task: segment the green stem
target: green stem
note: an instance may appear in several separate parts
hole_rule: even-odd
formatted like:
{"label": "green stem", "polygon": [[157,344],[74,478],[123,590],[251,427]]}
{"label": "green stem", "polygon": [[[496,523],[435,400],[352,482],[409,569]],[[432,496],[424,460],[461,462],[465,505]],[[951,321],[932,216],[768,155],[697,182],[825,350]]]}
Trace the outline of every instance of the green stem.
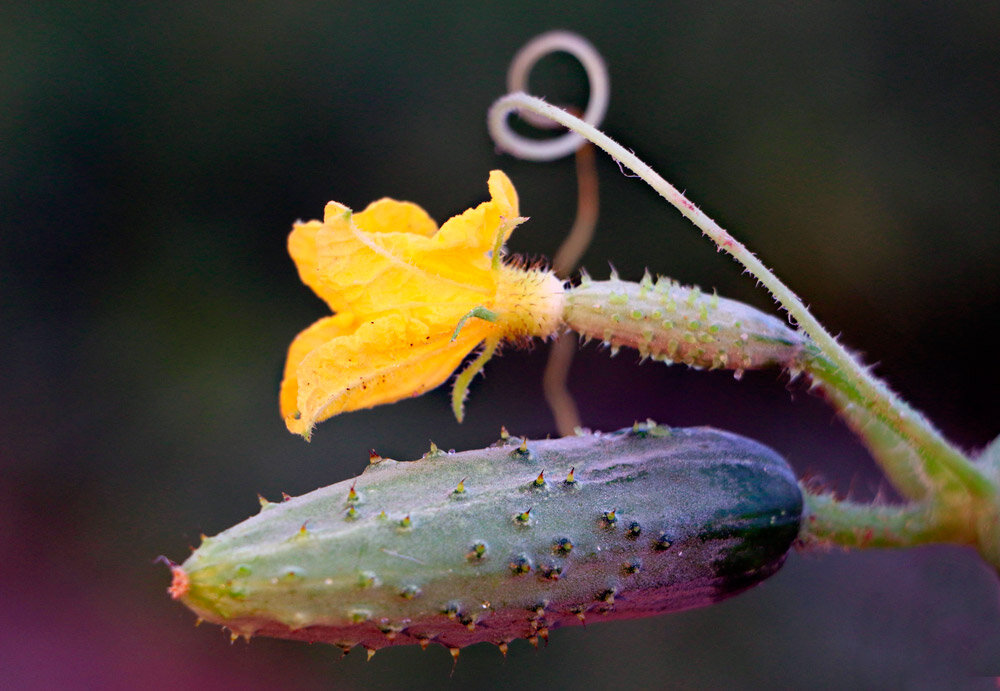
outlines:
{"label": "green stem", "polygon": [[510,113],[523,110],[551,119],[579,134],[603,150],[642,179],[674,206],[716,244],[719,250],[728,253],[748,270],[772,295],[823,353],[830,368],[824,380],[832,386],[850,387],[852,397],[912,445],[925,465],[933,459],[934,468],[924,468],[928,477],[937,477],[941,471],[952,474],[978,497],[984,487],[985,478],[962,452],[951,444],[922,416],[913,410],[861,365],[819,322],[797,296],[743,245],[634,154],[591,125],[540,99],[519,92],[502,97],[490,108],[487,125],[499,148],[515,148],[507,145],[509,128],[507,118]]}
{"label": "green stem", "polygon": [[901,413],[897,416],[885,416],[880,406],[872,405],[867,391],[814,345],[803,352],[802,366],[819,384],[835,407],[864,441],[886,473],[902,493],[912,499],[921,499],[930,491],[959,498],[964,492],[978,498],[991,497],[997,490],[980,468],[964,455],[954,458],[935,454],[933,445],[914,443],[924,431],[937,433],[926,419],[887,389],[882,382],[875,382],[881,393],[894,401],[894,409]]}
{"label": "green stem", "polygon": [[965,544],[974,542],[975,536],[957,534],[947,525],[937,520],[937,513],[932,505],[917,503],[899,506],[881,506],[836,500],[831,494],[816,494],[803,487],[805,507],[804,518],[800,538],[807,544],[831,544],[852,549],[898,547],[909,547],[922,544],[947,542]]}
{"label": "green stem", "polygon": [[826,385],[819,380],[814,380],[832,405],[844,419],[848,426],[864,443],[893,485],[905,498],[915,501],[926,500],[933,484],[924,473],[924,466],[913,447],[894,430],[885,425],[866,408],[854,404],[843,389]]}

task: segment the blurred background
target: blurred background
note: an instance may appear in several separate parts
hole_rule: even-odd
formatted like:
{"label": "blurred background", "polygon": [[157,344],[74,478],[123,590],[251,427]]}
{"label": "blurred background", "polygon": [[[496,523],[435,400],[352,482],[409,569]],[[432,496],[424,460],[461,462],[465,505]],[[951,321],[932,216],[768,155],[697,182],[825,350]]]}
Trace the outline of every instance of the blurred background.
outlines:
{"label": "blurred background", "polygon": [[[539,387],[548,346],[506,351],[473,386],[464,425],[453,421],[444,389],[396,405],[340,416],[320,426],[310,445],[287,433],[276,409],[285,347],[326,308],[299,280],[284,245],[293,220],[318,218],[331,198],[358,209],[382,195],[417,201],[440,221],[486,198],[487,171],[500,166],[513,178],[530,222],[517,229],[509,248],[532,257],[552,255],[575,214],[573,161],[533,164],[497,155],[484,127],[486,108],[503,93],[508,61],[536,33],[562,27],[588,36],[609,61],[613,97],[604,129],[648,161],[773,267],[829,327],[961,446],[978,450],[998,433],[996,344],[985,335],[998,326],[1000,238],[1000,4],[979,2],[701,3],[387,2],[4,3],[0,18],[0,670],[11,688],[430,688],[474,684],[482,688],[785,686],[983,685],[1000,672],[1000,615],[997,581],[970,551],[947,547],[863,554],[792,554],[782,572],[755,590],[719,606],[670,616],[556,631],[545,650],[515,641],[505,662],[492,645],[468,648],[454,671],[444,648],[383,650],[370,663],[332,648],[261,639],[235,643],[166,597],[169,572],[152,561],[160,553],[181,562],[202,533],[215,534],[257,511],[257,495],[299,494],[356,475],[372,449],[399,459],[417,458],[429,445],[466,450],[493,442],[502,423],[516,433],[543,437],[555,429]],[[588,427],[611,430],[648,417],[673,425],[714,425],[755,437],[781,451],[798,471],[862,500],[887,489],[866,454],[824,403],[776,371],[732,376],[670,368],[586,346],[577,355],[571,381]],[[599,232],[583,263],[598,278],[613,264],[624,278],[639,279],[644,267],[771,310],[769,298],[650,190],[599,156],[602,202]],[[558,103],[585,103],[583,70],[566,56],[554,56],[535,69],[532,90]]]}

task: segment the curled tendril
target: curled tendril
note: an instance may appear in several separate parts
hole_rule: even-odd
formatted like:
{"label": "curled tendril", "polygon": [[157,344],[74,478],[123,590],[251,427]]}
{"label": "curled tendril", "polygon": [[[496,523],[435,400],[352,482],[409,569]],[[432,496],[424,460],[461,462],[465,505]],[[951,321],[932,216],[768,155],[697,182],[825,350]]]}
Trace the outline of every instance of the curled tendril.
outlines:
{"label": "curled tendril", "polygon": [[[554,258],[552,268],[562,278],[568,277],[589,245],[594,233],[598,218],[598,180],[593,147],[580,136],[570,131],[554,139],[536,140],[523,138],[510,128],[505,115],[499,124],[500,132],[495,131],[491,120],[491,133],[501,149],[521,158],[543,161],[554,160],[575,152],[578,189],[577,215],[573,225]],[[509,92],[527,91],[528,76],[540,59],[554,52],[570,53],[584,66],[590,93],[583,119],[597,126],[606,113],[610,96],[610,83],[606,64],[594,46],[579,35],[565,31],[553,31],[537,36],[521,48],[515,56],[508,71],[507,84]],[[561,435],[569,435],[582,426],[579,410],[567,385],[567,381],[577,341],[564,332],[553,342],[543,379],[544,394]],[[527,122],[540,129],[556,129],[560,126],[549,118],[522,110],[519,115]]]}
{"label": "curled tendril", "polygon": [[[540,59],[554,52],[565,52],[574,56],[583,66],[587,76],[589,91],[589,97],[582,120],[597,127],[606,114],[610,96],[610,81],[606,63],[595,47],[583,37],[569,31],[552,31],[540,35],[528,42],[515,56],[508,71],[507,84],[509,92],[527,91],[528,74]],[[569,131],[553,139],[537,140],[525,138],[512,130],[504,118],[496,123],[490,122],[491,136],[502,150],[525,160],[551,161],[573,153],[585,143],[584,137]],[[521,110],[519,115],[534,126],[547,129],[559,127],[551,119]]]}

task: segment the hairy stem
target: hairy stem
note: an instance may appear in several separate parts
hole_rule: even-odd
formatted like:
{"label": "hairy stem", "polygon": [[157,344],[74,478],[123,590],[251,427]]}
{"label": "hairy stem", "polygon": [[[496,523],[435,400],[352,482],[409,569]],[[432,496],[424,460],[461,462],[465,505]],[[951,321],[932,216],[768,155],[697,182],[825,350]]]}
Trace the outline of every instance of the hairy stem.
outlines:
{"label": "hairy stem", "polygon": [[908,547],[930,543],[970,543],[969,535],[958,535],[947,526],[937,519],[934,507],[928,504],[918,503],[898,506],[862,504],[854,502],[838,500],[830,494],[813,493],[803,486],[805,514],[799,539],[808,544],[830,544],[852,549],[896,547]]}
{"label": "hairy stem", "polygon": [[[967,492],[980,499],[996,492],[989,480],[968,458],[959,463],[951,463],[946,459],[932,453],[928,447],[910,443],[914,436],[907,433],[908,426],[895,425],[870,405],[863,389],[841,369],[831,362],[827,355],[814,346],[804,351],[803,367],[819,385],[832,404],[845,418],[869,449],[898,489],[911,499],[922,499],[929,490],[937,494],[960,495]],[[918,418],[923,419],[895,396],[898,406],[908,413],[909,425],[915,425]],[[881,382],[877,382],[884,392],[889,392]]]}
{"label": "hairy stem", "polygon": [[506,120],[511,112],[526,111],[550,118],[595,144],[642,179],[674,206],[716,244],[719,250],[730,254],[765,287],[823,353],[830,368],[822,379],[831,385],[848,387],[856,393],[853,397],[887,426],[895,431],[912,445],[925,465],[933,458],[935,468],[928,469],[927,477],[938,478],[941,472],[952,475],[974,496],[980,496],[983,490],[993,491],[987,480],[963,453],[951,444],[921,415],[911,408],[859,363],[820,323],[797,296],[743,245],[634,154],[591,125],[540,99],[523,93],[514,93],[500,98],[490,109],[488,119],[489,130],[499,148],[507,150],[510,128]]}

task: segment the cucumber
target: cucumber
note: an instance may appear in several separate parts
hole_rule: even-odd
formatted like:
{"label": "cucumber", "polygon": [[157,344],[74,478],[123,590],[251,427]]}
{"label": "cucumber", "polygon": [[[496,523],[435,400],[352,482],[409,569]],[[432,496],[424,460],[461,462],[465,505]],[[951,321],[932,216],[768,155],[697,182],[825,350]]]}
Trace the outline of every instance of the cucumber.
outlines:
{"label": "cucumber", "polygon": [[618,431],[532,442],[508,436],[489,448],[459,453],[434,450],[416,462],[375,459],[361,476],[278,503],[262,501],[261,513],[203,542],[182,565],[174,565],[170,593],[203,619],[229,628],[234,637],[260,635],[336,644],[346,651],[359,644],[371,651],[390,645],[441,643],[457,654],[459,648],[486,640],[504,648],[515,637],[536,641],[558,626],[653,615],[705,605],[730,597],[762,581],[780,567],[799,531],[803,500],[793,472],[776,452],[750,439],[709,428],[678,429],[649,423]]}
{"label": "cucumber", "polygon": [[739,378],[744,371],[778,365],[794,371],[802,369],[802,358],[809,345],[806,337],[778,318],[738,301],[702,293],[699,288],[683,286],[665,277],[654,279],[647,273],[639,284],[623,281],[614,276],[608,281],[594,281],[585,276],[579,285],[567,291],[563,317],[568,327],[585,339],[599,339],[614,352],[621,346],[635,348],[642,357],[672,363],[683,363],[695,368],[730,369]]}

